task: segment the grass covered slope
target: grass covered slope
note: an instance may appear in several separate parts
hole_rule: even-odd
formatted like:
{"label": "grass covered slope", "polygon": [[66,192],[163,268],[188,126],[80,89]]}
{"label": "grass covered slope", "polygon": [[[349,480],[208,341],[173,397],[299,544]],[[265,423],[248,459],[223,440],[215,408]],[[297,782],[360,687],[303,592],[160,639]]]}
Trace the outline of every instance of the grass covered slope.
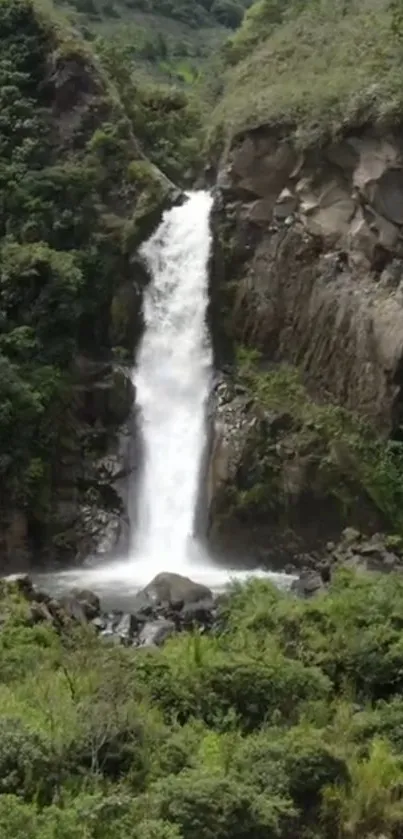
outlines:
{"label": "grass covered slope", "polygon": [[297,836],[313,839],[360,839],[371,836],[400,837],[403,828],[402,643],[403,582],[400,576],[358,577],[344,571],[336,576],[328,593],[302,602],[259,580],[235,589],[221,607],[221,629],[214,637],[187,633],[170,640],[163,649],[139,650],[112,647],[96,638],[90,630],[61,621],[59,632],[45,623],[33,623],[31,608],[15,588],[3,585],[1,592],[0,685],[0,834],[6,839],[222,839],[286,839]]}
{"label": "grass covered slope", "polygon": [[386,123],[400,121],[402,104],[403,36],[401,3],[387,0],[357,0],[335,3],[330,0],[258,0],[247,13],[243,24],[226,49],[227,69],[225,75],[223,94],[214,111],[210,126],[210,142],[221,142],[239,132],[265,124],[280,124],[290,131],[301,145],[337,134],[344,126],[362,124],[367,121]]}

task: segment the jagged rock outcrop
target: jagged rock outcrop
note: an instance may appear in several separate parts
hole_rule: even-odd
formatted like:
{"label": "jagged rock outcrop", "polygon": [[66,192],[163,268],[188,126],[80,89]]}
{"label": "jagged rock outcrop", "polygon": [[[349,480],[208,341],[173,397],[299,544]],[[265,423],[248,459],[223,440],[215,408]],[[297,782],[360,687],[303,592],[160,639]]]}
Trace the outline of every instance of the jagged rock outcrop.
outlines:
{"label": "jagged rock outcrop", "polygon": [[[209,467],[209,540],[218,553],[231,553],[277,567],[289,561],[303,567],[305,552],[321,548],[350,522],[369,532],[393,526],[393,515],[387,520],[357,446],[355,452],[344,420],[338,415],[339,426],[325,440],[319,429],[324,418],[294,410],[288,398],[264,399],[264,375],[285,363],[298,370],[307,389],[303,398],[319,404],[332,404],[360,417],[380,438],[399,437],[403,408],[403,144],[398,134],[386,136],[367,129],[325,147],[301,152],[278,129],[263,127],[238,137],[223,157],[218,171],[213,221],[215,240],[211,274],[211,325],[218,364],[225,372],[218,396]],[[259,355],[254,382],[242,379],[235,358],[240,346]]]}
{"label": "jagged rock outcrop", "polygon": [[297,363],[313,393],[321,398],[328,396],[348,408],[359,411],[385,433],[399,427],[402,413],[403,327],[403,144],[398,136],[380,136],[369,132],[352,133],[338,143],[302,154],[273,130],[261,128],[238,139],[223,162],[217,178],[218,192],[215,215],[217,235],[221,240],[221,256],[216,258],[216,271],[221,274],[216,299],[232,338],[261,350],[266,358]]}
{"label": "jagged rock outcrop", "polygon": [[403,572],[403,545],[400,537],[392,536],[386,536],[381,533],[374,533],[370,539],[354,528],[348,527],[342,532],[340,540],[336,543],[332,542],[327,543],[325,550],[318,554],[305,555],[303,568],[291,586],[291,591],[303,597],[310,597],[323,590],[330,581],[335,571],[341,568],[349,569],[360,573],[364,572],[375,572],[380,573]]}

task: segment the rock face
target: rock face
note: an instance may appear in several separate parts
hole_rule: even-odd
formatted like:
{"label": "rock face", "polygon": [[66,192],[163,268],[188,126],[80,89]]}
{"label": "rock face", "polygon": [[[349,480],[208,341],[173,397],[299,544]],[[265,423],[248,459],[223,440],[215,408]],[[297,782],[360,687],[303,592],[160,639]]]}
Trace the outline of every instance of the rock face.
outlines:
{"label": "rock face", "polygon": [[403,410],[403,143],[399,136],[380,136],[370,132],[351,133],[337,143],[301,154],[277,130],[263,127],[238,137],[221,161],[217,177],[213,222],[215,245],[211,265],[211,324],[216,358],[224,376],[216,391],[216,408],[208,471],[209,537],[216,554],[235,555],[278,568],[289,562],[303,568],[305,554],[322,549],[328,540],[337,541],[343,528],[349,523],[370,534],[387,526],[364,482],[355,481],[360,469],[359,456],[353,461],[342,432],[324,445],[316,415],[301,421],[300,412],[278,404],[272,409],[250,386],[245,386],[234,358],[240,346],[259,355],[259,370],[279,369],[284,363],[299,371],[311,404],[338,406],[358,416],[383,439],[400,433]]}
{"label": "rock face", "polygon": [[218,178],[218,196],[215,209],[216,235],[222,246],[214,267],[216,278],[213,282],[216,306],[231,338],[261,350],[266,358],[298,364],[313,392],[321,397],[329,395],[340,404],[360,412],[385,433],[399,426],[402,416],[403,324],[403,146],[400,138],[352,134],[339,143],[303,155],[268,129],[259,129],[239,139],[222,163]]}
{"label": "rock face", "polygon": [[403,572],[403,541],[398,537],[387,537],[380,533],[375,533],[372,537],[368,538],[353,527],[349,527],[344,530],[338,543],[329,542],[324,551],[318,554],[305,555],[304,566],[297,579],[292,583],[291,590],[299,596],[310,597],[322,591],[330,581],[334,571],[339,568],[347,568],[360,572],[376,572],[389,573],[393,571]]}
{"label": "rock face", "polygon": [[305,566],[307,553],[322,551],[328,539],[337,540],[347,521],[364,530],[374,531],[384,526],[383,518],[354,476],[356,472],[341,441],[327,441],[313,421],[303,423],[288,410],[267,410],[247,388],[225,376],[216,388],[215,433],[210,457],[208,481],[209,539],[211,548],[217,557],[236,559],[243,564],[282,570],[291,564],[294,570]]}

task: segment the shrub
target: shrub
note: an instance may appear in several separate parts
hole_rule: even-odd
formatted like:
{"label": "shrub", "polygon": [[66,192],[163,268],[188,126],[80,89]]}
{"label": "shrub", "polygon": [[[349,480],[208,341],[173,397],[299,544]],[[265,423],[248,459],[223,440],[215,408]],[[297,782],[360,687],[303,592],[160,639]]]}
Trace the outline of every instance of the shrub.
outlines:
{"label": "shrub", "polygon": [[248,839],[251,835],[257,839],[269,839],[281,835],[282,829],[287,823],[291,824],[294,813],[290,801],[276,796],[260,798],[253,788],[236,780],[232,777],[211,776],[195,771],[186,771],[177,776],[171,776],[156,783],[149,791],[148,805],[153,813],[166,821],[178,825],[183,839],[226,839],[230,836],[236,839]]}
{"label": "shrub", "polygon": [[20,720],[4,716],[0,720],[0,795],[9,794],[14,794],[27,800],[34,800],[44,803],[49,803],[52,799],[56,784],[55,768],[49,746],[38,734],[29,730]]}
{"label": "shrub", "polygon": [[399,834],[403,825],[403,807],[401,795],[403,784],[403,766],[401,758],[392,753],[387,742],[380,740],[374,740],[371,746],[369,757],[365,759],[353,758],[350,763],[351,783],[350,788],[331,786],[325,791],[323,811],[324,822],[329,821],[333,830],[335,822],[340,836],[350,836],[354,839],[363,836],[375,835],[394,836]]}

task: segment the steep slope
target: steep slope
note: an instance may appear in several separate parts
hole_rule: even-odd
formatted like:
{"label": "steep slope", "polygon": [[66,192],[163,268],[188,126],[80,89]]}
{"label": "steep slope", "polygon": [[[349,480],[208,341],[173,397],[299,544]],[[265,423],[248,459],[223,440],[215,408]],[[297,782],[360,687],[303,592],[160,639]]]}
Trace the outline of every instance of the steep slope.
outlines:
{"label": "steep slope", "polygon": [[227,71],[224,76],[223,94],[211,118],[211,139],[223,143],[243,131],[263,125],[282,126],[282,132],[293,137],[299,147],[335,136],[349,126],[363,125],[368,121],[384,128],[399,120],[402,98],[400,81],[402,62],[402,9],[398,0],[354,0],[335,4],[325,0],[258,0],[248,12],[240,29],[225,48]]}
{"label": "steep slope", "polygon": [[[139,291],[145,276],[132,260],[138,242],[150,230],[173,190],[172,184],[144,158],[117,92],[84,43],[29,0],[0,0],[1,51],[0,56],[0,313],[0,437],[1,445],[0,568],[17,564],[32,555],[72,559],[83,539],[87,550],[92,546],[92,529],[100,526],[99,510],[120,507],[106,466],[100,460],[110,446],[119,425],[127,418],[132,399],[129,382],[115,361],[131,357],[140,326]],[[91,534],[84,524],[91,521]]]}
{"label": "steep slope", "polygon": [[[210,154],[217,170],[216,232],[217,246],[213,280],[214,312],[213,323],[218,355],[225,362],[244,347],[251,352],[231,368],[238,394],[222,391],[219,402],[219,433],[216,439],[211,474],[211,530],[218,544],[230,542],[250,553],[250,532],[254,531],[257,551],[266,559],[282,549],[290,556],[321,546],[351,520],[370,530],[381,526],[401,531],[403,364],[403,236],[403,152],[401,133],[402,28],[398,4],[360,0],[344,6],[311,2],[274,3],[269,0],[255,4],[227,50],[228,67],[223,95],[211,118]],[[270,18],[275,6],[279,15]]]}

